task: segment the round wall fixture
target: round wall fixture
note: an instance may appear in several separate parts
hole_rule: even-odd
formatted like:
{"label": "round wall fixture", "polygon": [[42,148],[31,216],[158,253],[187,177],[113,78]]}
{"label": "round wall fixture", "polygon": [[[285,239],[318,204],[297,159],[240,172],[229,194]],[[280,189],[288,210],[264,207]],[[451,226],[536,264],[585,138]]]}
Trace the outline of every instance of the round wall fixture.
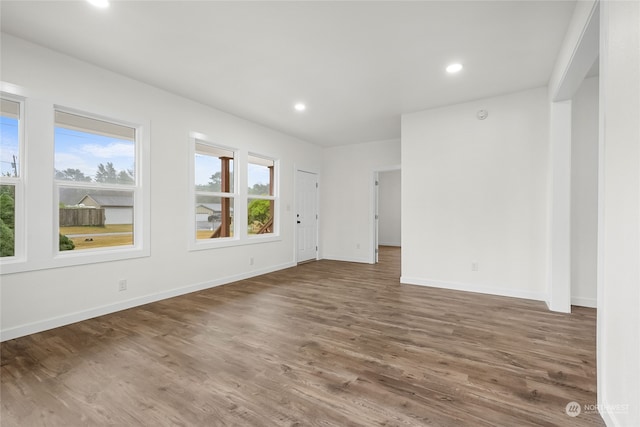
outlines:
{"label": "round wall fixture", "polygon": [[483,120],[487,118],[488,116],[488,111],[482,109],[477,112],[477,117],[479,120]]}

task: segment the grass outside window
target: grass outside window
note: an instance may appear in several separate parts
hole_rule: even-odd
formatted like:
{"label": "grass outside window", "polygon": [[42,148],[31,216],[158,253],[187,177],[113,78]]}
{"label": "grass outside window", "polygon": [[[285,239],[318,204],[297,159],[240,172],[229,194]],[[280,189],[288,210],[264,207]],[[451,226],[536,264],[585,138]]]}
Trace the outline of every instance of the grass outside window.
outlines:
{"label": "grass outside window", "polygon": [[87,249],[107,247],[133,245],[133,224],[109,224],[104,226],[82,226],[60,227],[60,233],[66,236],[73,241],[76,249]]}

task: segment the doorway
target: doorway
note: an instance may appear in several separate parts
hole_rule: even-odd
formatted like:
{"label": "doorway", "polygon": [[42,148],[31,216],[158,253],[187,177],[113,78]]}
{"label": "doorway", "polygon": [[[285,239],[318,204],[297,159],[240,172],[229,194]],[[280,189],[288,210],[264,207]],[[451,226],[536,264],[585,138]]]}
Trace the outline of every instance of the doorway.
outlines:
{"label": "doorway", "polygon": [[314,173],[298,170],[296,173],[296,228],[297,238],[296,261],[299,263],[317,259],[318,251],[318,175]]}
{"label": "doorway", "polygon": [[401,247],[401,170],[397,167],[374,172],[374,184],[373,207],[374,214],[373,223],[374,225],[373,236],[374,245],[373,262],[377,263],[379,259],[380,246]]}

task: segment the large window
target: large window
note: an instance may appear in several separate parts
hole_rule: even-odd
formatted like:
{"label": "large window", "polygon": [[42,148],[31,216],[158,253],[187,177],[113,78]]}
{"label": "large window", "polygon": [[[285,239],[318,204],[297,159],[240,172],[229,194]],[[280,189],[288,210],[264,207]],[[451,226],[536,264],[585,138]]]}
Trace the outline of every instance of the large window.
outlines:
{"label": "large window", "polygon": [[23,136],[22,125],[22,101],[3,95],[0,99],[0,211],[0,256],[3,260],[16,259],[22,252],[22,232],[23,222],[21,213],[22,187],[21,157]]}
{"label": "large window", "polygon": [[136,127],[86,115],[57,109],[55,113],[55,181],[57,190],[59,251],[81,251],[134,246],[137,238],[135,219],[139,203],[138,155]]}
{"label": "large window", "polygon": [[203,141],[196,140],[195,145],[194,171],[195,193],[195,230],[196,240],[201,241],[211,239],[231,238],[235,235],[234,218],[235,186],[234,179],[234,168],[235,154],[232,150],[211,145]]}
{"label": "large window", "polygon": [[248,157],[247,178],[248,185],[247,212],[248,235],[274,234],[275,230],[275,204],[276,200],[275,181],[276,172],[275,170],[276,162],[272,159],[250,154]]}
{"label": "large window", "polygon": [[189,241],[189,249],[196,250],[255,243],[257,238],[263,241],[278,238],[278,220],[277,160],[261,155],[249,153],[209,142],[208,137],[199,133],[191,132],[190,171],[190,233],[192,237]]}

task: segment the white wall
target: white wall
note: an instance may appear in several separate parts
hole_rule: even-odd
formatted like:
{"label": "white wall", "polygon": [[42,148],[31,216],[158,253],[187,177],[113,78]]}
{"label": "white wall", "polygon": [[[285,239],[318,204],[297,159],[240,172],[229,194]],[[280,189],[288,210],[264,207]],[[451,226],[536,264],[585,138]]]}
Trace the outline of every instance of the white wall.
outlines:
{"label": "white wall", "polygon": [[367,143],[325,148],[323,152],[323,170],[321,180],[321,223],[320,227],[321,242],[320,249],[322,258],[358,262],[373,262],[373,171],[400,164],[400,141],[381,141]]}
{"label": "white wall", "polygon": [[[538,299],[545,299],[547,191],[549,112],[546,87],[503,96],[404,115],[402,121],[402,282]],[[484,108],[489,114],[485,120],[478,120],[475,113]],[[478,271],[472,271],[473,263],[477,263]]]}
{"label": "white wall", "polygon": [[601,1],[600,90],[600,160],[601,169],[599,211],[598,298],[598,397],[603,417],[609,426],[640,426],[640,157],[640,55],[640,2]]}
{"label": "white wall", "polygon": [[[294,167],[317,171],[321,169],[321,151],[319,147],[71,58],[4,34],[2,34],[2,81],[17,85],[27,97],[27,120],[29,105],[51,107],[53,103],[90,112],[94,110],[117,112],[117,117],[143,117],[151,123],[151,183],[146,189],[151,192],[151,257],[3,275],[2,280],[1,323],[3,340],[150,301],[273,270],[294,265],[294,220],[291,208],[294,204],[293,193]],[[281,241],[208,250],[188,251],[188,224],[194,219],[189,216],[187,190],[191,178],[188,173],[189,131],[201,132],[226,145],[280,158]],[[53,172],[30,176],[28,171],[28,199],[34,201],[51,200]],[[28,138],[27,156],[53,156],[53,131],[48,131],[49,138]],[[28,224],[28,247],[37,247],[39,236],[53,233],[53,224],[43,220],[42,224]],[[128,291],[118,293],[117,284],[118,279],[128,279]],[[35,226],[49,227],[49,233],[33,233]],[[27,205],[27,213],[37,208]],[[255,265],[248,265],[250,256]]]}
{"label": "white wall", "polygon": [[396,246],[401,246],[401,170],[395,170],[393,171],[379,172],[379,191],[378,198],[379,202],[378,206],[379,220],[378,230],[379,234],[379,245]]}
{"label": "white wall", "polygon": [[597,232],[598,170],[598,139],[599,135],[598,124],[598,77],[592,77],[584,81],[572,99],[572,132],[571,155],[571,304],[596,308],[597,284]]}

